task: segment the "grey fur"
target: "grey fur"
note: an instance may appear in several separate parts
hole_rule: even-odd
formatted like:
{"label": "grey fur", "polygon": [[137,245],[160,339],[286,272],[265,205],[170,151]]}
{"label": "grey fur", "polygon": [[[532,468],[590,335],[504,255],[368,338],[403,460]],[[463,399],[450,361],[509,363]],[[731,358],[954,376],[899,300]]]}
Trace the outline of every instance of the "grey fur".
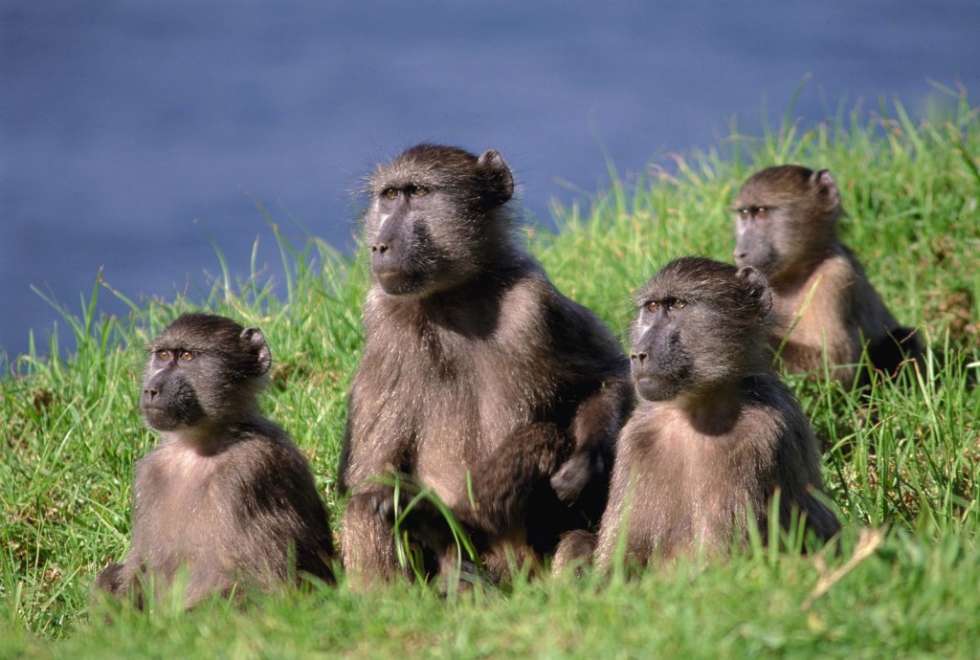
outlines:
{"label": "grey fur", "polygon": [[[620,434],[608,506],[603,517],[595,554],[598,566],[608,567],[622,538],[629,561],[642,564],[653,558],[663,559],[698,550],[723,551],[748,538],[748,524],[765,528],[771,497],[780,491],[780,524],[786,525],[794,508],[807,514],[807,523],[822,539],[832,536],[839,529],[835,516],[813,494],[822,490],[820,458],[809,424],[791,393],[768,368],[764,348],[770,305],[765,279],[751,268],[738,269],[702,258],[689,257],[670,262],[637,294],[638,314],[633,326],[633,377],[638,386],[644,377],[657,376],[661,379],[648,388],[637,387],[643,397]],[[558,549],[564,563],[582,556],[589,544],[580,537],[570,537],[570,547]],[[648,353],[641,363],[637,353]]]}
{"label": "grey fur", "polygon": [[[587,310],[558,293],[538,264],[511,237],[513,178],[505,162],[495,150],[477,157],[453,146],[418,145],[376,170],[370,185],[372,196],[365,224],[365,241],[373,250],[375,279],[364,305],[366,345],[349,397],[348,430],[339,472],[339,483],[352,493],[342,528],[344,566],[354,578],[368,582],[396,575],[390,516],[391,490],[377,485],[377,477],[398,472],[434,490],[469,528],[493,577],[506,573],[506,554],[533,558],[552,551],[562,532],[595,524],[604,506],[615,437],[631,405],[625,359],[613,335]],[[416,535],[435,557],[433,564],[445,568],[446,536],[416,530]],[[470,479],[475,507],[467,495]]]}
{"label": "grey fur", "polygon": [[255,398],[271,365],[271,353],[261,332],[217,315],[190,314],[179,317],[151,344],[141,405],[149,425],[162,433],[162,442],[138,462],[135,469],[132,548],[122,564],[112,564],[99,575],[95,586],[120,597],[132,597],[141,605],[147,579],[164,592],[181,569],[187,571],[185,602],[189,606],[212,593],[227,593],[241,583],[269,587],[302,572],[330,581],[333,550],[327,514],[317,492],[308,463],[283,430],[260,415]]}
{"label": "grey fur", "polygon": [[855,381],[857,363],[866,344],[873,367],[893,374],[905,359],[922,360],[922,346],[914,330],[900,326],[870,283],[857,257],[836,237],[837,220],[844,214],[839,190],[829,170],[814,171],[794,164],[763,169],[747,179],[735,201],[736,246],[734,256],[737,264],[757,267],[767,276],[773,289],[775,321],[772,343],[779,350],[782,361],[791,371],[820,371],[826,359],[834,368],[832,374],[846,386]]}

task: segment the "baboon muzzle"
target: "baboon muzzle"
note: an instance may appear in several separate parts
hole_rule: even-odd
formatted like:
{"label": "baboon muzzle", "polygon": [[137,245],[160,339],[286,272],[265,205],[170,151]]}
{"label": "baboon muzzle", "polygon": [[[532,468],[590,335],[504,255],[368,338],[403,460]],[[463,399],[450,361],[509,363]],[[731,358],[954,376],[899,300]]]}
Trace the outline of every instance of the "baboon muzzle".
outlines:
{"label": "baboon muzzle", "polygon": [[633,348],[630,354],[631,374],[637,391],[645,400],[663,400],[672,397],[688,372],[688,366],[681,346],[679,330],[655,325],[645,332]]}

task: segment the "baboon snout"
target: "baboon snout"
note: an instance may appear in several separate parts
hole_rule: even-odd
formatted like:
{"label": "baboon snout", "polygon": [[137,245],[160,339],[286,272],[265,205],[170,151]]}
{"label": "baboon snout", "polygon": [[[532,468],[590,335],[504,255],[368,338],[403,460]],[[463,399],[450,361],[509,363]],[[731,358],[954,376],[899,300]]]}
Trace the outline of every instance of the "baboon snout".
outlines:
{"label": "baboon snout", "polygon": [[163,393],[166,384],[167,372],[163,372],[155,375],[144,382],[142,392],[142,399],[144,404],[159,403],[159,399],[163,398]]}
{"label": "baboon snout", "polygon": [[400,267],[399,260],[404,251],[401,239],[390,227],[386,227],[375,239],[371,246],[372,266],[376,272],[390,270],[395,270]]}
{"label": "baboon snout", "polygon": [[635,363],[643,364],[648,358],[648,353],[644,352],[634,352],[630,354],[630,360]]}

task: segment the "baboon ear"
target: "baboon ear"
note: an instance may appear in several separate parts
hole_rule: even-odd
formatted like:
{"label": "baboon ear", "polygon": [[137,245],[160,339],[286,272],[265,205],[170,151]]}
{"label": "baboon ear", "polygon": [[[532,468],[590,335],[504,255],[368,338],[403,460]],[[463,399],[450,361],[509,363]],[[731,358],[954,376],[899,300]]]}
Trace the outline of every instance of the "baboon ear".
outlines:
{"label": "baboon ear", "polygon": [[766,277],[758,270],[750,266],[744,266],[737,271],[736,277],[744,282],[750,295],[755,299],[759,301],[761,310],[763,316],[769,313],[772,307],[772,293]]}
{"label": "baboon ear", "polygon": [[511,170],[501,155],[495,150],[489,149],[480,156],[477,162],[477,169],[482,175],[487,184],[484,195],[487,208],[494,208],[503,204],[512,198],[514,190],[514,183]]}
{"label": "baboon ear", "polygon": [[838,206],[841,200],[837,185],[829,170],[823,169],[814,173],[811,178],[813,182],[821,193],[825,196],[829,204],[833,206]]}
{"label": "baboon ear", "polygon": [[271,351],[260,329],[254,327],[243,330],[241,337],[247,350],[255,354],[257,363],[259,368],[259,374],[263,375],[269,371],[272,362]]}

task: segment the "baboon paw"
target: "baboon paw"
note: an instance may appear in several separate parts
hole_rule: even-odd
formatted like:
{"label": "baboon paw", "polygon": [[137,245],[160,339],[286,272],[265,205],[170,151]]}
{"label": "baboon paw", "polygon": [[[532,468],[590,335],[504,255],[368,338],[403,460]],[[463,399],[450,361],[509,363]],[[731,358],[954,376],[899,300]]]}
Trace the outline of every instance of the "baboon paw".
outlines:
{"label": "baboon paw", "polygon": [[356,495],[352,500],[350,506],[355,506],[368,514],[373,515],[385,520],[390,521],[394,519],[394,495],[392,491],[388,489],[380,489]]}
{"label": "baboon paw", "polygon": [[570,503],[576,500],[590,480],[592,473],[592,468],[590,464],[588,455],[580,454],[573,457],[564,463],[561,467],[550,479],[550,484],[562,502]]}

